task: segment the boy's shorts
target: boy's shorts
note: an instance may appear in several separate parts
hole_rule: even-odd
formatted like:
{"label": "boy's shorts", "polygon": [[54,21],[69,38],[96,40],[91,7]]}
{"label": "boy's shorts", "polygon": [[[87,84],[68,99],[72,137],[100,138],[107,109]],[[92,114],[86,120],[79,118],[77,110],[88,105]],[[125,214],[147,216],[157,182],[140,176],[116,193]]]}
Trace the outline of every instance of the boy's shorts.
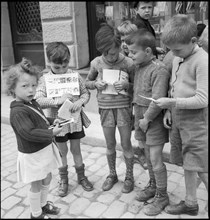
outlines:
{"label": "boy's shorts", "polygon": [[153,145],[151,146],[157,145],[161,145],[166,143],[169,141],[168,136],[168,131],[164,126],[163,121],[163,117],[164,115],[162,111],[153,121],[149,123],[149,126],[147,132],[143,132],[139,126],[139,120],[144,118],[144,114],[148,108],[147,106],[140,106],[136,104],[135,103],[134,107],[135,123],[134,121],[135,131],[135,139],[139,141],[143,141],[146,142],[147,145]]}
{"label": "boy's shorts", "polygon": [[107,109],[103,109],[99,108],[99,111],[101,123],[102,127],[114,127],[119,126],[117,127],[128,126],[132,127],[132,109],[128,107],[129,108],[125,108]]}
{"label": "boy's shorts", "polygon": [[172,128],[170,132],[171,151],[170,154],[170,162],[177,164],[183,163],[183,168],[186,170],[200,172],[208,172],[208,107],[203,109],[172,109]]}
{"label": "boy's shorts", "polygon": [[84,137],[85,137],[84,129],[82,127],[82,131],[72,133],[68,133],[64,136],[57,136],[55,137],[55,141],[59,143],[60,142],[67,142],[69,140],[76,139],[80,139]]}

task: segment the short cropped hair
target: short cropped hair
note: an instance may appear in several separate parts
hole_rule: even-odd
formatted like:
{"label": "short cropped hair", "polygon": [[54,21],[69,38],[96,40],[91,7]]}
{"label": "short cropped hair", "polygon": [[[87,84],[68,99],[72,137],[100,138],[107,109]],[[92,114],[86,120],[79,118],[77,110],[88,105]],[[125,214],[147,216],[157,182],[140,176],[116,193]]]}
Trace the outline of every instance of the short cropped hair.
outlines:
{"label": "short cropped hair", "polygon": [[70,53],[69,49],[66,44],[65,44],[62,42],[52,42],[47,45],[46,50],[47,57],[49,61],[55,63],[55,64],[59,64],[68,63],[70,59]]}
{"label": "short cropped hair", "polygon": [[121,44],[121,36],[119,32],[116,28],[109,24],[104,24],[104,22],[101,26],[101,27],[97,32],[95,36],[96,46],[96,48],[101,54],[106,53],[113,47],[120,48]]}
{"label": "short cropped hair", "polygon": [[132,33],[126,37],[125,42],[128,45],[134,44],[143,48],[143,49],[147,49],[145,48],[150,47],[152,50],[153,54],[155,54],[157,53],[156,48],[156,40],[152,33],[150,32],[146,29],[140,29],[135,32]]}
{"label": "short cropped hair", "polygon": [[176,15],[175,15],[171,18],[169,20],[165,25],[162,33],[162,37],[161,38],[163,43],[167,45],[175,43],[186,44],[187,44],[191,41],[192,37],[197,37],[197,27],[196,23],[194,19],[187,15],[182,14],[178,14]]}
{"label": "short cropped hair", "polygon": [[198,24],[197,25],[197,37],[200,37],[204,30],[206,26],[204,23],[200,23]]}
{"label": "short cropped hair", "polygon": [[152,3],[154,8],[156,5],[156,1],[137,1],[133,3],[133,7],[138,9],[138,8],[141,2],[142,4],[142,2],[145,3]]}
{"label": "short cropped hair", "polygon": [[22,61],[20,63],[10,66],[7,71],[5,71],[4,79],[5,85],[5,92],[9,95],[13,95],[11,96],[15,97],[14,88],[15,90],[16,86],[18,80],[21,75],[25,73],[36,77],[38,83],[39,78],[42,76],[42,69],[40,66],[36,65],[32,65],[32,63],[29,59],[23,58],[22,57]]}
{"label": "short cropped hair", "polygon": [[130,34],[130,33],[138,30],[138,27],[129,20],[126,20],[122,22],[117,28],[121,35],[122,36],[124,36]]}

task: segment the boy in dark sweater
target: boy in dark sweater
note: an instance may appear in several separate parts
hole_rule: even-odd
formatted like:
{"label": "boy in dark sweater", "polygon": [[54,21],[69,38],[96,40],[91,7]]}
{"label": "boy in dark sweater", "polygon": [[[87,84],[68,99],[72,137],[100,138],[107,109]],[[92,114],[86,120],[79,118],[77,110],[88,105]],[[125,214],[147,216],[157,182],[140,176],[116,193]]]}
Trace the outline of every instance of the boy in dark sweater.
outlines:
{"label": "boy in dark sweater", "polygon": [[160,213],[169,202],[167,191],[167,172],[165,164],[163,162],[162,151],[165,143],[168,142],[168,131],[164,128],[163,121],[163,113],[161,109],[150,100],[168,96],[167,95],[170,75],[164,64],[159,61],[155,58],[155,38],[151,33],[142,29],[130,35],[126,39],[126,43],[130,52],[129,55],[133,60],[136,67],[134,81],[134,91],[133,98],[135,121],[135,136],[136,140],[140,141],[144,144],[145,152],[150,179],[149,184],[144,190],[142,190],[137,198],[137,200],[144,202],[153,197],[154,197],[154,201],[145,207],[144,211],[146,215],[156,215]]}

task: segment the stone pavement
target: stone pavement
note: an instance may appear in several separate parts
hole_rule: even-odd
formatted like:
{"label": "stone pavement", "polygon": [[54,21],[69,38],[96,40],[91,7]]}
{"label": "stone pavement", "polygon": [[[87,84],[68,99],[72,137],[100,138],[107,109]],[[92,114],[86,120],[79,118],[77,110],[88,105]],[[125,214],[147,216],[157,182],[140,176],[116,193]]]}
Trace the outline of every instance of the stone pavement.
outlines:
{"label": "stone pavement", "polygon": [[[70,190],[67,196],[62,198],[56,195],[56,191],[58,180],[58,171],[54,170],[48,199],[54,202],[61,210],[58,216],[54,216],[54,218],[162,218],[182,218],[208,218],[208,213],[204,210],[208,197],[203,182],[199,187],[197,191],[198,202],[200,210],[198,216],[193,217],[186,215],[170,215],[164,212],[154,217],[146,216],[143,212],[143,203],[136,201],[135,198],[137,191],[144,188],[148,181],[148,171],[146,171],[138,164],[134,164],[134,170],[135,186],[134,191],[128,194],[121,193],[123,182],[125,175],[125,164],[122,158],[122,152],[117,149],[117,154],[116,167],[119,180],[111,190],[106,192],[102,191],[101,187],[108,173],[108,167],[106,157],[106,148],[87,145],[83,143],[81,147],[83,159],[86,166],[86,174],[91,182],[94,184],[94,190],[90,192],[84,191],[81,186],[77,184],[77,177],[73,165],[73,159],[71,153],[68,154],[69,174],[69,180]],[[16,219],[29,218],[30,213],[27,193],[29,189],[29,185],[17,182],[16,173],[17,145],[14,132],[9,124],[1,123],[1,218],[5,219],[10,218]],[[185,197],[184,177],[182,168],[177,166],[166,163],[168,174],[168,189],[169,197],[171,202],[178,202]]]}

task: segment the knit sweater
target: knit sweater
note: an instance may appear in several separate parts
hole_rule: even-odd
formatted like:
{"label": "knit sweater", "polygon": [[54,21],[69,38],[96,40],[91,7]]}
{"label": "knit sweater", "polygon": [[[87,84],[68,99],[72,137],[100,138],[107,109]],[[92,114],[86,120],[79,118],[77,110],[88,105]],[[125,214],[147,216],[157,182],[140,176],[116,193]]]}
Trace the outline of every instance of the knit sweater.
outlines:
{"label": "knit sweater", "polygon": [[204,108],[208,106],[208,54],[201,48],[196,45],[191,55],[184,59],[177,57],[174,58],[173,63],[171,87],[170,93],[172,97],[176,98],[176,108],[183,109],[197,109]]}
{"label": "knit sweater", "polygon": [[95,59],[91,61],[90,68],[88,75],[86,79],[86,87],[91,90],[96,89],[95,84],[96,80],[102,80],[103,73],[103,69],[110,69],[121,70],[125,72],[129,75],[129,82],[126,86],[126,90],[129,92],[129,96],[123,95],[119,93],[118,95],[106,94],[102,94],[102,91],[98,90],[97,93],[98,106],[103,109],[120,108],[130,107],[131,106],[132,96],[133,87],[134,67],[133,62],[131,58],[127,57],[120,53],[118,59],[115,63],[111,63],[106,60],[103,56],[104,55],[95,58]]}
{"label": "knit sweater", "polygon": [[162,110],[161,108],[160,108],[154,103],[150,101],[139,96],[140,95],[151,98],[156,99],[163,97],[167,97],[169,86],[170,74],[165,65],[160,61],[156,59],[154,59],[142,65],[137,66],[136,68],[134,80],[134,90],[133,103],[142,106],[149,106],[144,115],[144,117],[150,121],[153,121]]}
{"label": "knit sweater", "polygon": [[[23,153],[33,153],[38,151],[46,147],[47,146],[51,143],[52,143],[53,138],[53,134],[52,129],[48,129],[48,126],[45,120],[39,115],[31,109],[24,105],[28,105],[34,108],[44,115],[44,114],[39,105],[35,100],[32,100],[32,104],[28,103],[25,103],[21,101],[12,101],[10,105],[11,110],[10,113],[10,122],[13,129],[15,133],[17,140],[18,150]],[[48,117],[48,121],[52,124],[53,123],[53,119]]]}
{"label": "knit sweater", "polygon": [[[51,98],[47,97],[46,84],[44,76],[40,78],[40,80],[39,85],[36,91],[35,100],[39,103],[42,108],[42,109],[46,109],[46,114],[48,117],[57,118],[58,116],[58,111],[61,106],[62,105],[58,105],[58,101],[60,97]],[[79,117],[77,122],[64,125],[62,131],[56,136],[63,136],[67,133],[69,133],[78,132],[82,130],[82,126],[88,127],[90,124],[90,122],[87,116],[81,108],[81,113]],[[83,106],[88,102],[90,98],[90,94],[86,87],[85,88],[85,83],[79,73],[78,74],[78,75],[80,95],[76,95],[72,96],[71,102],[80,102]],[[74,72],[75,71],[69,69],[66,74],[69,74]],[[54,74],[50,71],[46,74],[50,75]]]}

